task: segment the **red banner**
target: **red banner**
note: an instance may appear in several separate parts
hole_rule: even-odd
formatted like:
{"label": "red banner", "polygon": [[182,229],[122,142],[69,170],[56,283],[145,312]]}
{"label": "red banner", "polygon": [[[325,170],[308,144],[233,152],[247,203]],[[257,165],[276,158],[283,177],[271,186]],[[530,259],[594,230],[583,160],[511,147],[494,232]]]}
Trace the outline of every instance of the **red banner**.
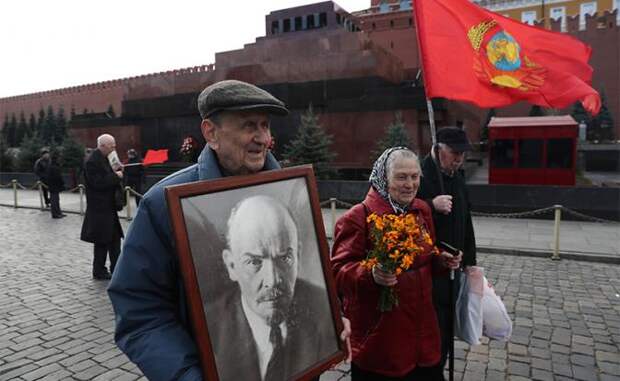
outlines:
{"label": "red banner", "polygon": [[143,165],[158,164],[164,163],[164,162],[168,160],[168,149],[163,149],[161,150],[148,150],[143,161]]}
{"label": "red banner", "polygon": [[592,49],[584,43],[567,35],[531,26],[486,10],[467,0],[414,0],[414,7],[418,39],[423,69],[426,94],[428,98],[439,97],[470,102],[485,108],[506,106],[521,101],[551,108],[564,108],[579,100],[590,113],[597,114],[601,105],[599,95],[590,85],[593,70],[588,63]]}

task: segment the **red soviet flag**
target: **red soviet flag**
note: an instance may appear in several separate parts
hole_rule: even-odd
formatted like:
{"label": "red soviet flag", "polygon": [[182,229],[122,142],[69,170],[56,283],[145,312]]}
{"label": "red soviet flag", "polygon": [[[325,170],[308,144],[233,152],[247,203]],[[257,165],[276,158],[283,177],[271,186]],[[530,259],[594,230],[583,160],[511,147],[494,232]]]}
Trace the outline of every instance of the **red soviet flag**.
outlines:
{"label": "red soviet flag", "polygon": [[553,108],[564,108],[579,100],[590,113],[597,114],[601,105],[599,95],[590,85],[593,70],[588,63],[591,53],[591,47],[567,35],[527,25],[482,8],[466,0],[414,0],[414,12],[416,20],[419,47],[421,55],[427,98],[440,97],[471,102],[485,108],[506,106],[523,100],[541,106]]}
{"label": "red soviet flag", "polygon": [[143,161],[143,165],[158,164],[160,164],[168,160],[168,149],[164,149],[160,150],[148,150]]}

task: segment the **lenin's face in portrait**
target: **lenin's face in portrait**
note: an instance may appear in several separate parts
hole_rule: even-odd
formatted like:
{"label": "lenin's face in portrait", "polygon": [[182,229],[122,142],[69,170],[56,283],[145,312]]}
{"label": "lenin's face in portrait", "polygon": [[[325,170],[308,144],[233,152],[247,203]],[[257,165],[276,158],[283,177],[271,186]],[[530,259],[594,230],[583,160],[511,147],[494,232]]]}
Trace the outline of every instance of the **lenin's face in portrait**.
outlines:
{"label": "lenin's face in portrait", "polygon": [[233,210],[228,222],[228,249],[223,251],[223,257],[230,279],[238,283],[245,304],[268,324],[278,324],[284,320],[292,299],[298,272],[298,260],[299,244],[297,228],[289,211],[276,199],[265,196],[254,196],[241,201]]}

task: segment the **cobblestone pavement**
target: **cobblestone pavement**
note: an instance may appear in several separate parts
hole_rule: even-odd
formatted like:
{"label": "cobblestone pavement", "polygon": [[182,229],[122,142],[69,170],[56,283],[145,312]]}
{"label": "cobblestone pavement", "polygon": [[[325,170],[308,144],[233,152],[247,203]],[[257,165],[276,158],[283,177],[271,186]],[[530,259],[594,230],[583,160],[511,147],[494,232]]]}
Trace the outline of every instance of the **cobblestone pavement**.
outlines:
{"label": "cobblestone pavement", "polygon": [[[71,215],[61,220],[52,220],[48,212],[0,207],[0,371],[0,380],[131,380],[144,379],[139,371],[113,344],[113,314],[105,289],[107,282],[94,281],[91,277],[92,246],[78,240],[81,216]],[[456,380],[620,380],[620,266],[566,260],[555,262],[548,259],[487,254],[480,254],[480,265],[484,266],[488,277],[504,300],[514,322],[513,336],[509,343],[493,341],[470,347],[460,342],[456,343]],[[347,367],[343,366],[324,375],[321,380],[348,380]]]}

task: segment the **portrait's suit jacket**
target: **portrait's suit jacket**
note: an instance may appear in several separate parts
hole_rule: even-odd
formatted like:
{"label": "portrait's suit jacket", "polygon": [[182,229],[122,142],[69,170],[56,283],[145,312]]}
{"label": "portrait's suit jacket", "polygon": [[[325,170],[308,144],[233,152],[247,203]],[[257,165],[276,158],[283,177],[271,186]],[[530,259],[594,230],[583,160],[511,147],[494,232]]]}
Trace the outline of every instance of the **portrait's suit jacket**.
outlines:
{"label": "portrait's suit jacket", "polygon": [[[299,278],[296,283],[293,301],[287,317],[287,335],[283,351],[286,355],[284,373],[287,379],[337,351],[337,339],[325,291]],[[221,381],[232,380],[261,381],[258,353],[250,328],[242,308],[239,288],[236,288],[210,305],[207,305],[207,319],[210,338],[216,360],[219,377]]]}

